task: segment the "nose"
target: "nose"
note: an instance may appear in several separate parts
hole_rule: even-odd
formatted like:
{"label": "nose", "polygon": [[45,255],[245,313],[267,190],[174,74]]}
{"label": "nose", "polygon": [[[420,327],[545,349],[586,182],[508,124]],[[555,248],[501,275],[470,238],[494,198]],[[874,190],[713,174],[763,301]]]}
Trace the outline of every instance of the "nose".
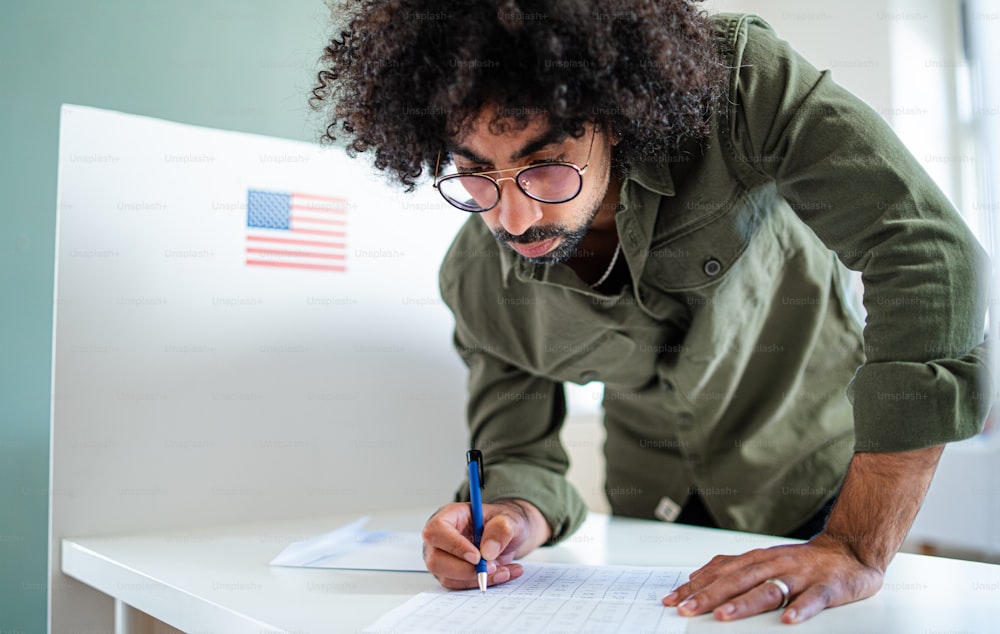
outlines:
{"label": "nose", "polygon": [[[514,235],[521,235],[542,218],[541,203],[529,197],[522,192],[512,177],[508,177],[497,180],[501,190],[500,200],[497,206],[499,222],[505,230]],[[500,181],[512,181],[504,184]]]}

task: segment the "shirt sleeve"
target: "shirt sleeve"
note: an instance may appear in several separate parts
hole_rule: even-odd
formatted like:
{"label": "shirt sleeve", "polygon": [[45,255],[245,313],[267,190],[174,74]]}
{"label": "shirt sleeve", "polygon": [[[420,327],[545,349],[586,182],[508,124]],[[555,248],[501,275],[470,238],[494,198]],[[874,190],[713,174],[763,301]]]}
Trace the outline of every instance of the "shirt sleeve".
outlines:
{"label": "shirt sleeve", "polygon": [[819,72],[786,44],[759,18],[745,15],[727,39],[733,64],[720,137],[728,144],[735,171],[755,174],[758,182],[771,181],[799,216],[848,268],[861,272],[867,316],[864,331],[865,363],[857,370],[846,392],[853,408],[857,451],[901,451],[923,448],[970,437],[980,431],[992,398],[983,333],[988,285],[988,258],[956,210],[879,115],[833,81],[829,71]]}
{"label": "shirt sleeve", "polygon": [[[485,489],[483,493],[484,502],[513,498],[527,501],[536,506],[547,521],[552,531],[550,543],[554,543],[573,533],[585,520],[587,508],[581,496],[565,477],[569,464],[568,457],[558,437],[566,412],[563,384],[533,375],[503,361],[464,340],[460,323],[455,336],[455,346],[469,369],[468,386],[468,419],[472,447],[483,451]],[[457,502],[470,499],[466,482],[456,495]]]}

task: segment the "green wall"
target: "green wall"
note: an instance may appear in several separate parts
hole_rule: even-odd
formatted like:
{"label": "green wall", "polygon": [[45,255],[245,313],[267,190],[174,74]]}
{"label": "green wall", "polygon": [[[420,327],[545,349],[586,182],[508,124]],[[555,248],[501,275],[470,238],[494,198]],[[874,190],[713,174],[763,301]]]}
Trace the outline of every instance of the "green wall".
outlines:
{"label": "green wall", "polygon": [[66,102],[141,114],[182,122],[303,140],[316,140],[321,123],[305,104],[316,60],[327,35],[328,10],[321,0],[285,2],[256,0],[175,0],[169,3],[146,0],[14,0],[0,4],[0,353],[0,633],[44,633],[47,624],[46,603],[49,448],[57,152],[60,103]]}

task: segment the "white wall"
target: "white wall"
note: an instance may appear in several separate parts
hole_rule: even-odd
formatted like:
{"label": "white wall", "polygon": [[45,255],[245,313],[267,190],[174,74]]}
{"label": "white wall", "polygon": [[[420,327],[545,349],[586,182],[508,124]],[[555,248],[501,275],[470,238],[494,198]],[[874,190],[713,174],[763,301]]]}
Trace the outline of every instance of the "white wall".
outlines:
{"label": "white wall", "polygon": [[787,40],[818,68],[831,70],[834,80],[858,95],[885,118],[956,206],[962,207],[960,164],[974,159],[960,154],[954,130],[958,105],[953,75],[964,68],[961,56],[958,0],[845,0],[835,3],[804,2],[793,0],[708,0],[704,5],[712,11],[754,12],[769,22],[781,37]]}

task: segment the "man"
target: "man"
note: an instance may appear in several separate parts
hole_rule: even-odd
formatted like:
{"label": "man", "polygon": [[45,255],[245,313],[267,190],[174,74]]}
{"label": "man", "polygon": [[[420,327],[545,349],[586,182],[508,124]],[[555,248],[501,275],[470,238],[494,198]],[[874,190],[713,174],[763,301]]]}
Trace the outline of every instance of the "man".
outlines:
{"label": "man", "polygon": [[[956,212],[878,116],[797,55],[757,17],[729,15],[707,18],[685,0],[653,2],[425,2],[362,2],[348,9],[348,26],[326,47],[313,105],[330,104],[329,139],[346,132],[352,151],[373,151],[376,165],[410,188],[427,172],[449,204],[471,214],[441,267],[441,291],[456,319],[455,344],[469,368],[470,440],[486,455],[485,529],[480,551],[472,545],[468,503],[446,504],[424,529],[426,567],[448,588],[476,587],[475,561],[488,559],[492,585],[522,574],[514,559],[569,535],[583,520],[586,506],[564,477],[568,461],[557,436],[565,413],[562,383],[605,382],[607,493],[615,514],[802,537],[805,543],[713,559],[662,601],[686,616],[709,613],[727,621],[783,607],[783,622],[802,622],[824,609],[873,595],[919,508],[944,444],[979,432],[986,412],[983,335],[986,258]],[[862,272],[867,319],[862,340],[840,265]]]}

